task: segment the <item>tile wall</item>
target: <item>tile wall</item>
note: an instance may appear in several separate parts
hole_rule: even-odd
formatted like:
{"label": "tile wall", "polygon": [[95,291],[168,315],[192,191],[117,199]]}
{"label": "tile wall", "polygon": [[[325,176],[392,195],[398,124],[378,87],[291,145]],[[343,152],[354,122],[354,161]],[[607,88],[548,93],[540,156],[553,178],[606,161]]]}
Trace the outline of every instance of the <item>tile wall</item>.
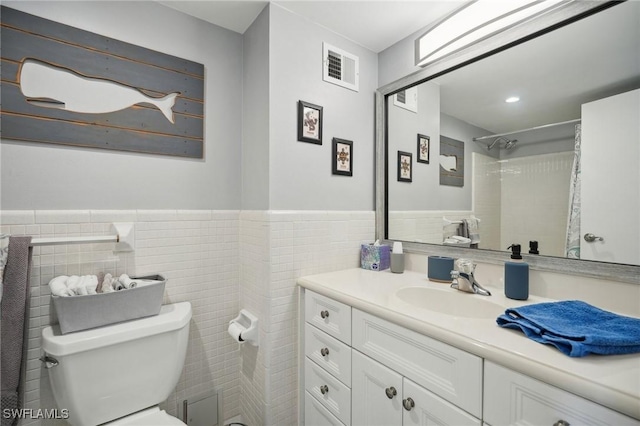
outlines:
{"label": "tile wall", "polygon": [[241,388],[241,402],[245,423],[252,425],[297,425],[298,395],[298,366],[297,329],[298,319],[296,278],[303,276],[359,266],[359,247],[361,243],[371,243],[374,238],[374,212],[306,212],[286,211],[252,212],[242,211],[240,217],[240,306],[252,310],[261,318],[261,343],[258,348],[242,345]]}
{"label": "tile wall", "polygon": [[[239,226],[238,211],[148,211],[142,210],[120,211],[2,211],[0,218],[0,232],[16,235],[27,234],[37,237],[52,237],[109,235],[111,222],[135,222],[136,251],[132,253],[113,254],[114,243],[35,247],[33,257],[31,279],[31,302],[25,408],[55,408],[46,372],[38,359],[41,355],[41,330],[54,320],[50,301],[49,280],[57,275],[92,274],[100,272],[138,274],[161,273],[168,279],[164,303],[191,301],[193,312],[186,363],[179,383],[163,408],[175,415],[178,402],[214,388],[222,390],[223,400],[221,404],[226,418],[240,414],[239,347],[227,334],[227,322],[238,313],[239,287]],[[44,421],[22,421],[22,424],[48,424]]]}
{"label": "tile wall", "polygon": [[[222,390],[224,419],[242,414],[244,422],[251,425],[297,425],[298,395],[297,359],[297,277],[359,266],[359,244],[374,240],[374,212],[278,211],[189,211],[163,210],[85,211],[4,211],[0,213],[0,232],[46,237],[109,235],[112,222],[135,222],[136,249],[133,253],[113,254],[113,243],[40,247],[34,249],[31,288],[26,408],[55,408],[45,370],[38,359],[41,355],[41,330],[55,320],[50,303],[49,281],[53,276],[103,272],[136,274],[163,273],[168,279],[164,303],[190,301],[194,309],[186,364],[178,386],[163,408],[175,415],[178,402],[214,388]],[[248,309],[260,318],[260,346],[238,345],[227,334],[228,321],[237,315],[240,308]],[[23,425],[49,424],[44,421],[22,421]]]}

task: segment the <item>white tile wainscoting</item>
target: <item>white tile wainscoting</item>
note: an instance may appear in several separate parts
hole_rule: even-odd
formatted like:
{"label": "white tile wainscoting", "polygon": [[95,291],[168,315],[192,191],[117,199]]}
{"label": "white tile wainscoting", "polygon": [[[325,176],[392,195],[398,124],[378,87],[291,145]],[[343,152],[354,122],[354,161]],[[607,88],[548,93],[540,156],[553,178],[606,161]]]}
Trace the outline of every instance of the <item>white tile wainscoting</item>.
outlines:
{"label": "white tile wainscoting", "polygon": [[[297,315],[296,278],[304,275],[359,266],[359,244],[374,239],[374,212],[298,211],[121,210],[0,211],[0,232],[14,235],[27,234],[36,237],[55,237],[108,235],[111,222],[135,222],[136,252],[113,254],[114,243],[38,247],[34,249],[31,277],[31,305],[29,331],[25,408],[55,408],[45,370],[38,359],[41,355],[41,330],[53,321],[48,283],[53,276],[104,272],[136,274],[159,273],[168,278],[164,303],[190,301],[193,307],[193,319],[186,362],[180,382],[164,407],[171,414],[176,414],[178,402],[214,388],[223,390],[221,405],[225,419],[241,414],[247,424],[294,425],[297,421]],[[261,346],[256,349],[236,344],[227,334],[227,325],[242,306],[261,318]],[[21,425],[52,424],[45,420],[35,420]]]}

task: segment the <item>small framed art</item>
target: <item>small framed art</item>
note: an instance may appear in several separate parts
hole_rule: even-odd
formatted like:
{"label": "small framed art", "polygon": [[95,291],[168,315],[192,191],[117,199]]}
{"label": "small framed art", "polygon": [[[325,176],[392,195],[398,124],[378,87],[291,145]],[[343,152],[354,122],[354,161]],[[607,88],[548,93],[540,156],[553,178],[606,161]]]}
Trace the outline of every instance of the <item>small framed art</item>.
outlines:
{"label": "small framed art", "polygon": [[332,154],[332,174],[338,175],[353,176],[353,143],[354,142],[337,138],[333,138],[332,143],[333,143]]}
{"label": "small framed art", "polygon": [[417,162],[429,164],[430,148],[430,137],[422,134],[417,134]]}
{"label": "small framed art", "polygon": [[299,100],[298,105],[298,141],[307,142],[322,145],[322,124],[323,107]]}
{"label": "small framed art", "polygon": [[397,164],[397,180],[401,182],[412,182],[412,154],[408,152],[398,151]]}

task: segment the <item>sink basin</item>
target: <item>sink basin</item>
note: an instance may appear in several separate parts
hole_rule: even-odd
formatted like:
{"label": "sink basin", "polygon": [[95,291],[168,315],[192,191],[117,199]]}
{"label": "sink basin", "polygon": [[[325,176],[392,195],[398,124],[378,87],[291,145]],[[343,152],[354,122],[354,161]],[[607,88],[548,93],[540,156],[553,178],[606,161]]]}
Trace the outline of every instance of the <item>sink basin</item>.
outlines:
{"label": "sink basin", "polygon": [[409,287],[398,290],[395,295],[399,300],[416,308],[432,311],[457,317],[487,319],[495,319],[506,310],[504,307],[487,299],[491,296],[482,296],[455,290],[442,290],[423,287]]}

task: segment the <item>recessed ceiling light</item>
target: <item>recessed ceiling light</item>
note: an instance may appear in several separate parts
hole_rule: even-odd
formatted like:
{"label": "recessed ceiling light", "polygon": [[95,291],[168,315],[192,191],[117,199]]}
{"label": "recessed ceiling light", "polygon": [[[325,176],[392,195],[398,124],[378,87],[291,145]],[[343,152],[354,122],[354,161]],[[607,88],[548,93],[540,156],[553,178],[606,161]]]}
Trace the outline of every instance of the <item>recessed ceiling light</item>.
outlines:
{"label": "recessed ceiling light", "polygon": [[519,97],[515,96],[511,97],[510,97],[505,100],[506,103],[514,103],[519,101],[520,99]]}

